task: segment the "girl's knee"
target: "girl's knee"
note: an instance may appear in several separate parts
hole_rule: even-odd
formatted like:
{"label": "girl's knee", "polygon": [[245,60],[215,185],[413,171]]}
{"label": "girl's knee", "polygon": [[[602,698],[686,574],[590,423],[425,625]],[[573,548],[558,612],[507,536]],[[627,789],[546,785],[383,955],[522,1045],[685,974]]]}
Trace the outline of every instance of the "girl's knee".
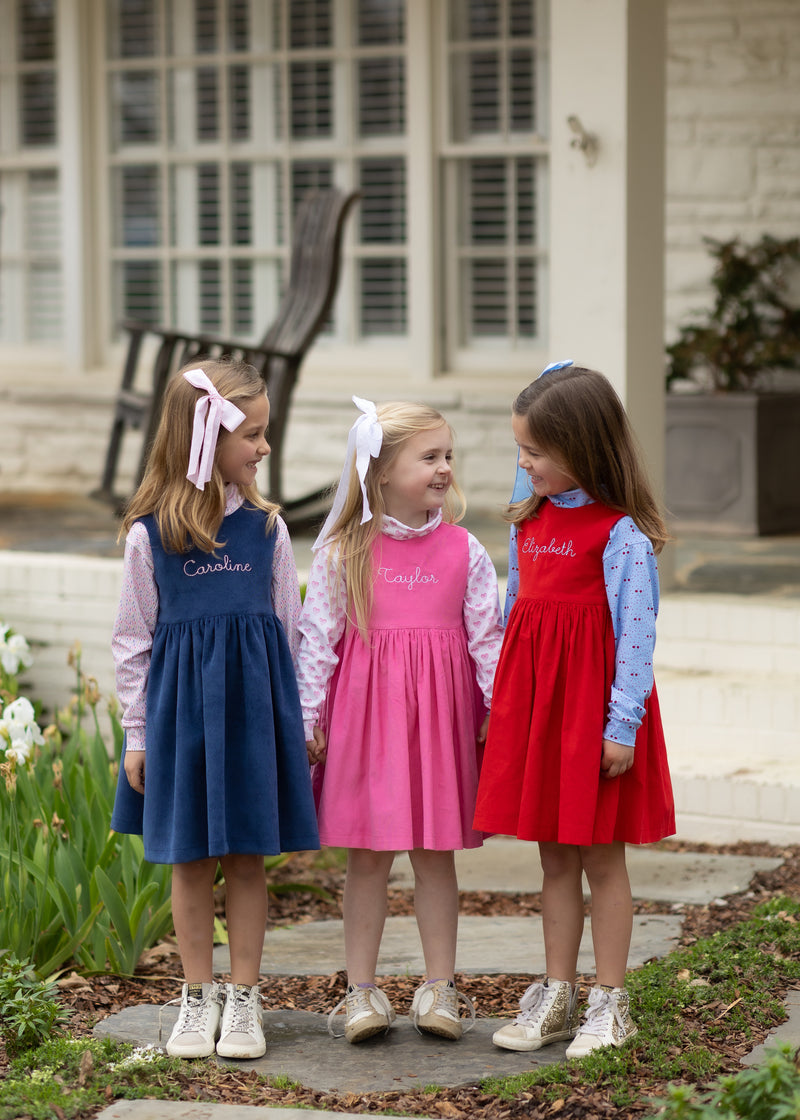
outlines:
{"label": "girl's knee", "polygon": [[409,857],[415,876],[415,880],[427,879],[431,880],[435,879],[449,881],[456,878],[454,851],[434,851],[422,849],[415,849],[409,852]]}
{"label": "girl's knee", "polygon": [[380,878],[388,882],[389,873],[394,859],[395,852],[375,851],[368,849],[349,849],[347,857],[347,876],[353,876],[375,878]]}
{"label": "girl's knee", "polygon": [[240,854],[235,854],[224,857],[220,861],[222,872],[227,884],[233,880],[251,883],[256,883],[265,878],[265,872],[264,861],[262,855]]}
{"label": "girl's knee", "polygon": [[582,872],[582,864],[579,849],[572,845],[544,842],[539,844],[541,865],[544,875],[550,878],[555,878],[565,876],[580,876]]}

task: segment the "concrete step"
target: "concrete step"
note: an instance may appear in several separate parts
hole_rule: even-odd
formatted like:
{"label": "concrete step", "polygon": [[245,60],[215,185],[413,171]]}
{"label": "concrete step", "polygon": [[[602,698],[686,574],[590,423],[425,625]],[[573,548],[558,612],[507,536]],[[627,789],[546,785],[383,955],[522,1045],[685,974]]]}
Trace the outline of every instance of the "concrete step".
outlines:
{"label": "concrete step", "polygon": [[671,593],[662,597],[658,620],[655,660],[657,670],[663,668],[709,671],[717,673],[778,674],[800,678],[800,598],[776,599],[726,595]]}

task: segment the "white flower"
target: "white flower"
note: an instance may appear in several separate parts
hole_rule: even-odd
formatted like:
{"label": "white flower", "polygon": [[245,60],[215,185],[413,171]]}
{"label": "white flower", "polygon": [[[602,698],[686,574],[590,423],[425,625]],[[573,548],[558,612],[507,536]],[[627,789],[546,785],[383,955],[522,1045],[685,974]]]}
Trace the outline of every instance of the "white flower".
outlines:
{"label": "white flower", "polygon": [[0,664],[5,672],[12,676],[16,675],[21,668],[27,668],[32,664],[33,660],[28,643],[22,635],[12,634],[7,638],[10,628],[4,625],[0,637]]}
{"label": "white flower", "polygon": [[15,762],[19,765],[24,764],[30,756],[32,748],[28,743],[17,740],[12,743],[6,750],[6,760]]}
{"label": "white flower", "polygon": [[6,752],[7,758],[11,751],[17,752],[22,751],[22,757],[17,761],[24,761],[28,756],[33,745],[40,745],[45,742],[35,717],[33,706],[26,698],[20,697],[7,706],[3,711],[0,721],[0,736],[10,744]]}

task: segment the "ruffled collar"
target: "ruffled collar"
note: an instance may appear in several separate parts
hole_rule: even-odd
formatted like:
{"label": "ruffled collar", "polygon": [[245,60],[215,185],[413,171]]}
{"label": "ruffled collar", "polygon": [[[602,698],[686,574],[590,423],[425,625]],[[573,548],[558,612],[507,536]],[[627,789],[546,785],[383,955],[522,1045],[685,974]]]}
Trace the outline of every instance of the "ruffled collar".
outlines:
{"label": "ruffled collar", "polygon": [[226,503],[224,512],[224,516],[228,516],[237,510],[243,504],[244,499],[238,486],[234,483],[225,484],[225,489]]}
{"label": "ruffled collar", "polygon": [[430,514],[427,522],[419,528],[412,528],[387,515],[383,515],[382,533],[396,540],[404,540],[425,537],[434,531],[442,522],[441,510],[437,510],[432,514]]}
{"label": "ruffled collar", "polygon": [[576,508],[595,502],[582,488],[575,488],[556,495],[549,496],[549,500],[558,508]]}

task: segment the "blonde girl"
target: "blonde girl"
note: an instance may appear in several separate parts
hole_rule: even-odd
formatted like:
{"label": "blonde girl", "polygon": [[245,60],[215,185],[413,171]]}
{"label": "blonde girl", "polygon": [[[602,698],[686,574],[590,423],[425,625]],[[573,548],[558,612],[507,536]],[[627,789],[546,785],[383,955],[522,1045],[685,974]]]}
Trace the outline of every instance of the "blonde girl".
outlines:
{"label": "blonde girl", "polygon": [[[286,528],[275,505],[260,498],[256,485],[257,464],[268,454],[269,404],[260,374],[246,363],[209,360],[175,374],[166,391],[161,419],[144,478],[125,514],[122,530],[127,532],[122,590],[112,643],[126,739],[112,825],[117,831],[144,834],[145,859],[172,864],[172,912],[184,976],[179,1017],[166,1046],[172,1056],[253,1058],[265,1053],[258,982],[267,911],[264,855],[319,846],[292,652],[300,606],[298,579]],[[224,875],[232,980],[224,986],[213,981],[214,878],[219,864]]]}
{"label": "blonde girl", "polygon": [[[569,1039],[567,1057],[582,1057],[598,1047],[619,1047],[637,1034],[624,981],[634,915],[625,859],[625,843],[649,843],[674,833],[674,808],[652,665],[659,591],[655,558],[668,536],[644,472],[624,409],[610,382],[597,371],[556,363],[520,394],[513,406],[512,427],[519,450],[519,466],[527,475],[527,495],[509,508],[513,530],[509,573],[513,599],[497,673],[494,702],[475,814],[474,827],[538,842],[543,871],[542,911],[547,976],[523,993],[517,1018],[492,1036],[496,1046],[524,1052]],[[589,994],[588,1009],[578,1030],[576,968],[584,921],[582,878],[585,871],[591,894],[596,981]]]}
{"label": "blonde girl", "polygon": [[417,1028],[454,1041],[462,1035],[462,1025],[454,979],[458,902],[453,850],[480,846],[484,837],[471,826],[479,759],[502,632],[495,571],[486,552],[473,536],[456,524],[464,502],[453,478],[453,435],[441,414],[431,407],[403,402],[380,405],[353,398],[363,413],[354,424],[334,508],[319,537],[300,624],[298,675],[309,754],[321,778],[319,801],[321,842],[349,849],[343,907],[348,988],[344,1001],[330,1014],[331,1031],[343,1006],[345,1038],[355,1043],[388,1029],[396,1013],[374,980],[385,917],[388,876],[396,850],[408,850],[415,875],[415,906],[427,975],[415,994],[410,1012]]}

